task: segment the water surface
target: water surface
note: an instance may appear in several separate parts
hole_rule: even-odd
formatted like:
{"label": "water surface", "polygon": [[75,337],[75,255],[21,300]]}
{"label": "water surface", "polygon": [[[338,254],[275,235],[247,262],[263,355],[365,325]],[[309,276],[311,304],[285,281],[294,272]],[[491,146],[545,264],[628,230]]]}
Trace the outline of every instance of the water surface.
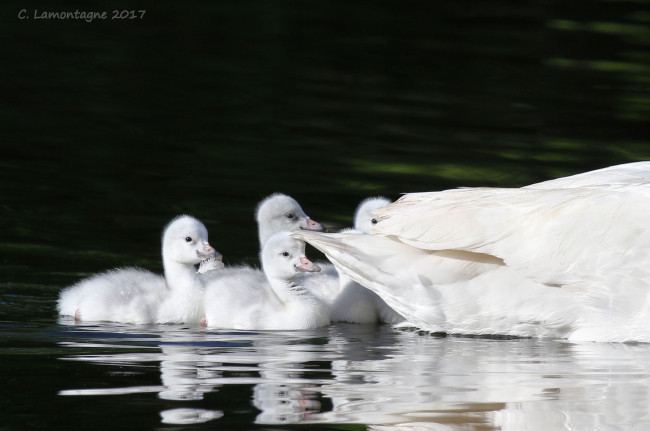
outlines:
{"label": "water surface", "polygon": [[205,330],[180,326],[74,325],[64,320],[52,326],[4,328],[3,341],[12,343],[11,353],[3,354],[7,393],[16,395],[3,400],[9,428],[18,429],[44,426],[113,429],[118,426],[136,426],[144,429],[170,425],[246,428],[255,425],[313,424],[319,430],[337,424],[359,424],[360,429],[400,429],[406,425],[420,429],[502,429],[506,430],[595,429],[645,429],[650,423],[647,408],[650,398],[650,349],[644,345],[592,343],[576,344],[551,340],[439,337],[382,326],[341,324],[319,330],[253,332]]}

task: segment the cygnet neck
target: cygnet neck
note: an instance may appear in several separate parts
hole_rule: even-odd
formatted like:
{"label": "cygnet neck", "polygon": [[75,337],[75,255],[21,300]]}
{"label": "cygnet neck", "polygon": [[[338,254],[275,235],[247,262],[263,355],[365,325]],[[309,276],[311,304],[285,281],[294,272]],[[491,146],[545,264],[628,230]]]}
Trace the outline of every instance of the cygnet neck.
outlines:
{"label": "cygnet neck", "polygon": [[168,259],[164,259],[164,265],[165,277],[169,294],[162,303],[159,310],[158,323],[198,323],[205,314],[205,311],[203,303],[204,293],[203,285],[193,265],[189,264],[184,264]]}
{"label": "cygnet neck", "polygon": [[168,288],[173,292],[178,292],[198,289],[202,286],[200,279],[197,275],[194,265],[181,263],[169,258],[163,257],[164,273]]}
{"label": "cygnet neck", "polygon": [[270,284],[273,290],[280,299],[285,302],[296,301],[300,300],[301,297],[309,296],[309,292],[302,286],[298,284],[292,279],[287,279],[267,277]]}

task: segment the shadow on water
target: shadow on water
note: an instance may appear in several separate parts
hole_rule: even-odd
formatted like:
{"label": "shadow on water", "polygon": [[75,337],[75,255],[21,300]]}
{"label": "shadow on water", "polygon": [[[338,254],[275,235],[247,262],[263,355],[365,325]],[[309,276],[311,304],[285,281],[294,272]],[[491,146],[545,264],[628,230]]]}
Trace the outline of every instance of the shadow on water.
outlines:
{"label": "shadow on water", "polygon": [[[590,427],[648,422],[640,413],[648,405],[648,357],[644,346],[574,345],[547,341],[438,338],[380,328],[335,327],[312,333],[223,333],[181,328],[101,326],[75,327],[55,324],[55,300],[59,289],[93,272],[132,264],[160,272],[160,233],[165,224],[178,213],[191,213],[206,222],[212,242],[229,263],[257,263],[257,240],[252,212],[258,200],[276,190],[295,196],[312,218],[335,227],[349,226],[357,203],[371,194],[397,198],[399,193],[467,186],[518,186],[618,163],[649,159],[650,21],[645,1],[503,2],[286,1],[140,2],[136,8],[147,11],[141,19],[95,21],[36,19],[36,10],[64,11],[82,7],[65,1],[55,7],[15,1],[3,2],[0,20],[8,42],[0,50],[0,332],[2,376],[10,396],[0,401],[0,428],[23,429],[114,425],[116,420],[141,429],[166,428],[165,422],[202,422],[235,428],[298,422],[323,426],[350,423],[377,429],[409,421],[454,429],[516,429],[538,423],[557,430],[569,423]],[[107,11],[134,8],[132,3],[117,1]],[[105,10],[106,3],[88,2],[87,10]]]}

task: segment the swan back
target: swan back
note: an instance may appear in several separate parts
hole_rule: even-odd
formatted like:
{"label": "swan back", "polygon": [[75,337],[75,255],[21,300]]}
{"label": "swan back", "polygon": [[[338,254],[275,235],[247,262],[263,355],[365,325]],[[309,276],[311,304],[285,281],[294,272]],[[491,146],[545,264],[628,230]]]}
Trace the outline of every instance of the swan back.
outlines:
{"label": "swan back", "polygon": [[302,229],[306,230],[323,231],[324,227],[308,217],[296,200],[287,195],[277,193],[267,197],[259,203],[256,212],[256,220],[258,224],[258,233],[261,248],[272,234],[279,232],[297,230]]}
{"label": "swan back", "polygon": [[586,172],[533,184],[525,187],[526,188],[547,189],[558,188],[594,187],[607,188],[617,187],[623,185],[646,183],[650,182],[650,161],[643,161],[612,166],[592,171]]}
{"label": "swan back", "polygon": [[161,276],[139,268],[119,268],[96,274],[62,290],[57,303],[58,312],[62,316],[74,316],[76,320],[91,321],[110,321],[139,324],[153,323],[156,319],[157,308],[167,295],[165,279]]}

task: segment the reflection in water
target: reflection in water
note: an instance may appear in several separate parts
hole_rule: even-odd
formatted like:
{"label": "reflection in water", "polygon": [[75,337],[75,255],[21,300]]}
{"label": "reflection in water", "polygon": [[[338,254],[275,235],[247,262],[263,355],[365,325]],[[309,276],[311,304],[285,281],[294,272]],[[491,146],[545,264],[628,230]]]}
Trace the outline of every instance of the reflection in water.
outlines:
{"label": "reflection in water", "polygon": [[211,369],[210,364],[202,359],[202,349],[191,345],[179,344],[171,344],[165,341],[161,344],[162,354],[160,365],[161,380],[165,390],[159,391],[159,397],[163,399],[183,401],[184,400],[203,400],[203,394],[218,390],[218,385],[205,384],[207,380],[221,377],[220,371]]}
{"label": "reflection in water", "polygon": [[181,408],[175,408],[177,409],[162,410],[160,413],[162,423],[171,424],[193,424],[207,422],[214,419],[217,419],[223,416],[223,413],[219,411],[214,411],[201,409]]}
{"label": "reflection in water", "polygon": [[[464,338],[440,338],[383,327],[359,325],[339,325],[315,331],[245,333],[241,332],[213,332],[169,326],[144,327],[103,338],[101,332],[115,330],[111,327],[85,327],[73,332],[78,341],[66,341],[65,346],[84,350],[84,354],[65,355],[62,359],[125,366],[159,363],[161,385],[77,390],[70,388],[60,391],[60,395],[124,395],[138,391],[156,391],[160,399],[179,401],[178,406],[170,409],[168,404],[159,412],[163,423],[190,424],[214,420],[228,415],[223,405],[209,404],[209,395],[233,386],[252,387],[249,403],[259,410],[254,422],[261,424],[296,423],[354,423],[371,425],[371,429],[470,429],[537,430],[647,427],[650,423],[646,413],[650,400],[650,347],[643,345],[590,343],[576,344],[546,340],[503,340]],[[202,409],[189,404],[203,399]],[[95,349],[108,353],[88,354]],[[89,331],[97,332],[86,338]]]}

